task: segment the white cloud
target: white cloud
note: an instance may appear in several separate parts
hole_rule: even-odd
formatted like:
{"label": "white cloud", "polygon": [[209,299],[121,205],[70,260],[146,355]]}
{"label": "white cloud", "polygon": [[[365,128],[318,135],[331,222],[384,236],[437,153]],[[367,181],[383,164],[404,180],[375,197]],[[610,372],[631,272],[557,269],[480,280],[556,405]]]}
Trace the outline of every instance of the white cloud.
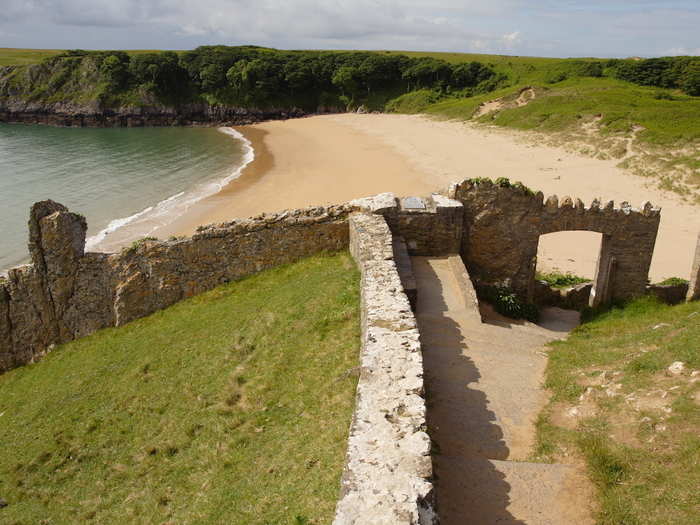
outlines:
{"label": "white cloud", "polygon": [[669,56],[700,56],[700,47],[694,48],[690,48],[679,46],[680,47],[675,47],[668,50],[665,54]]}
{"label": "white cloud", "polygon": [[571,56],[592,55],[606,56],[657,55],[676,47],[694,52],[700,45],[700,11],[695,0],[527,0],[302,0],[0,0],[0,31],[11,32],[12,36],[3,38],[3,45],[19,47],[100,48],[104,47],[182,49],[209,43],[241,44],[246,43],[284,48],[394,49],[500,52]]}

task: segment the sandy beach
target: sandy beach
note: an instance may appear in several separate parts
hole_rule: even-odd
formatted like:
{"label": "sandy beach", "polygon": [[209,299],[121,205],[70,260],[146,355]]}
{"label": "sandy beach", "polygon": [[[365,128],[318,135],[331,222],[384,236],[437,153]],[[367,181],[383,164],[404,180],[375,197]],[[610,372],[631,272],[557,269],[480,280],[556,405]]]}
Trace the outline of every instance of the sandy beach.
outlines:
{"label": "sandy beach", "polygon": [[[217,194],[203,200],[169,226],[153,233],[159,237],[190,234],[200,225],[284,209],[341,202],[390,190],[399,195],[426,195],[452,182],[471,177],[504,177],[521,181],[533,189],[549,194],[578,197],[588,203],[594,199],[628,201],[635,207],[647,200],[662,208],[662,220],[650,277],[654,281],[673,276],[688,278],[697,235],[700,230],[700,208],[683,202],[677,195],[654,188],[649,180],[629,174],[615,166],[616,161],[603,161],[567,152],[560,148],[532,144],[528,134],[476,126],[470,123],[434,120],[423,116],[343,114],[264,123],[237,128],[252,142],[257,157],[238,178]],[[544,270],[558,269],[592,277],[601,235],[587,232],[566,232],[541,237],[538,267]]]}

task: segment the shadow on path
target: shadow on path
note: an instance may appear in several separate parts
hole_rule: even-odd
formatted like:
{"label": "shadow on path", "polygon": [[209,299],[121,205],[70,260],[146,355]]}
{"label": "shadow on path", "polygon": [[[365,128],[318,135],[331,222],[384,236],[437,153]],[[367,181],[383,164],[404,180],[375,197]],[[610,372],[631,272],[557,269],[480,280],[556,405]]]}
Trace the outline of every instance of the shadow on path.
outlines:
{"label": "shadow on path", "polygon": [[490,459],[506,459],[510,453],[493,411],[489,409],[489,401],[483,392],[469,388],[469,384],[477,382],[481,377],[478,368],[465,352],[468,348],[460,326],[454,319],[468,319],[464,303],[456,294],[457,290],[455,283],[442,281],[454,278],[445,259],[414,258],[413,263],[418,289],[417,315],[424,355],[428,426],[435,448],[433,458],[438,509],[442,525],[487,524],[525,524],[508,513],[510,485],[505,481],[505,475],[498,471]]}

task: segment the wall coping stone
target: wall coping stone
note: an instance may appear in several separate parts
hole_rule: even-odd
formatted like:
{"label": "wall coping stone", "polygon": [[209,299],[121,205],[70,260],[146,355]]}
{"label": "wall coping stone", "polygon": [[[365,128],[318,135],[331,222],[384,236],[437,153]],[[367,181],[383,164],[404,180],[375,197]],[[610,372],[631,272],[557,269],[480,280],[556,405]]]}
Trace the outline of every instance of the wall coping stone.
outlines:
{"label": "wall coping stone", "polygon": [[350,250],[360,269],[362,277],[361,299],[362,321],[361,371],[357,391],[357,402],[349,437],[346,465],[341,484],[341,497],[337,504],[334,525],[435,525],[438,519],[433,506],[432,464],[430,453],[431,444],[426,428],[422,354],[416,320],[403,290],[394,259],[391,232],[383,216],[355,212],[350,217]]}

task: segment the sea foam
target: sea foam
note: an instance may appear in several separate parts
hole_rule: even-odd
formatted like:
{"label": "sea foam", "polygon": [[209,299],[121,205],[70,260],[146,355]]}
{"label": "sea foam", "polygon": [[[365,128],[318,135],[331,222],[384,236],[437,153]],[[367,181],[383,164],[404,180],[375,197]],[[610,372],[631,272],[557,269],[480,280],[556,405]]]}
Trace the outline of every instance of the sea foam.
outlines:
{"label": "sea foam", "polygon": [[[86,249],[94,251],[109,251],[114,248],[113,243],[105,243],[118,232],[126,233],[119,236],[119,243],[124,243],[150,235],[156,230],[166,226],[185,213],[196,203],[219,192],[232,181],[240,177],[243,171],[255,158],[254,149],[251,142],[241,133],[231,127],[219,127],[219,131],[232,137],[242,143],[244,152],[240,164],[228,175],[221,179],[199,184],[190,190],[178,193],[169,197],[130,216],[112,220],[106,227],[86,240]],[[128,225],[128,235],[124,230]]]}

